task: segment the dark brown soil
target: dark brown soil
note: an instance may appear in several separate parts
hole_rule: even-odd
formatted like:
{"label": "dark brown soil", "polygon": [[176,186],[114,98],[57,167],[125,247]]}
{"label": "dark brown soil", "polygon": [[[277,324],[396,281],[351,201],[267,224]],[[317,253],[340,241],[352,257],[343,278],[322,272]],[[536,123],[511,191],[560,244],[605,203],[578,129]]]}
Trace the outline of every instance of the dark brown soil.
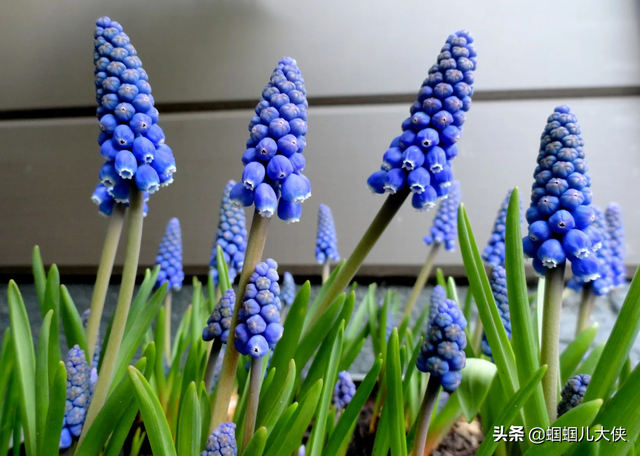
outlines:
{"label": "dark brown soil", "polygon": [[461,420],[455,424],[448,435],[444,439],[437,449],[432,452],[432,456],[468,456],[475,455],[477,450],[484,438],[483,434],[477,421],[471,423]]}

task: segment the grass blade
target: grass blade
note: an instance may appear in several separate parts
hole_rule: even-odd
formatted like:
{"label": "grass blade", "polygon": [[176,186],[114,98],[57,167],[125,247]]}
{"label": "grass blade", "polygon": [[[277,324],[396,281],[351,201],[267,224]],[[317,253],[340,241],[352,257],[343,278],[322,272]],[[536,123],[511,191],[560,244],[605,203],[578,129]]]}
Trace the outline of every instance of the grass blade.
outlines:
{"label": "grass blade", "polygon": [[[51,321],[53,316],[53,310],[49,310],[46,314],[44,318],[41,326],[36,356],[35,386],[36,404],[36,426],[38,454],[44,453],[43,448],[47,419],[49,403],[49,364],[48,360],[49,350]],[[0,393],[4,392],[0,389]]]}
{"label": "grass blade", "polygon": [[45,305],[45,296],[47,279],[39,247],[36,245],[33,250],[32,257],[32,271],[34,279],[34,283],[38,300],[38,302],[41,312],[42,318],[46,314]]}
{"label": "grass blade", "polygon": [[[62,285],[61,288],[61,316],[68,349],[78,344],[82,350],[87,354],[87,346],[86,335],[80,315],[66,286]],[[87,360],[90,365],[92,360]]]}
{"label": "grass blade", "polygon": [[386,376],[387,382],[387,397],[386,406],[389,410],[389,424],[391,448],[391,456],[406,456],[407,452],[404,419],[402,385],[402,375],[400,363],[400,357],[398,341],[398,333],[396,328],[394,328],[388,341],[387,354]]}
{"label": "grass blade", "polygon": [[230,282],[228,272],[228,267],[224,258],[224,254],[222,248],[218,245],[216,248],[216,260],[218,275],[218,279],[221,295],[225,293],[232,285]]}
{"label": "grass blade", "polygon": [[565,349],[560,356],[561,383],[564,385],[573,374],[591,345],[594,339],[598,329],[598,323],[594,323],[592,326],[582,331]]}
{"label": "grass blade", "polygon": [[267,440],[267,428],[262,427],[258,428],[249,442],[248,442],[247,446],[243,452],[241,456],[261,456],[265,448]]}
{"label": "grass blade", "polygon": [[256,423],[258,427],[263,426],[271,430],[287,406],[288,401],[292,396],[296,378],[296,370],[295,361],[291,359],[289,365],[287,375],[283,383],[272,382],[272,386],[268,391],[264,398],[260,401]]}
{"label": "grass blade", "polygon": [[60,361],[52,384],[50,400],[46,417],[46,423],[43,429],[42,445],[38,454],[42,456],[58,456],[59,450],[60,436],[62,429],[66,400],[67,373],[64,362]]}
{"label": "grass blade", "polygon": [[201,440],[202,424],[201,410],[195,382],[191,382],[181,402],[181,406],[176,443],[177,453],[178,456],[193,456],[199,453]]}
{"label": "grass blade", "polygon": [[54,310],[50,332],[49,375],[50,380],[54,378],[57,367],[57,363],[62,359],[60,339],[60,278],[57,266],[54,263],[49,270],[46,287],[45,296],[45,305],[46,311],[50,310]]}

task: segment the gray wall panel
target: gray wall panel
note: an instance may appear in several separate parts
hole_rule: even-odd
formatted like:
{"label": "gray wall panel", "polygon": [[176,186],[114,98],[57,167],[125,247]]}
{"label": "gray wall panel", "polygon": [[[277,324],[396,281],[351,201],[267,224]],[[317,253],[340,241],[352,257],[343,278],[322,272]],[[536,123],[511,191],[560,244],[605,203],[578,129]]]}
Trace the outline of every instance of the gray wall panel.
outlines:
{"label": "gray wall panel", "polygon": [[640,33],[636,0],[595,1],[555,0],[479,2],[475,0],[433,3],[420,0],[394,1],[386,0],[320,1],[268,0],[202,1],[198,0],[84,1],[7,0],[0,7],[0,66],[0,110],[87,105],[94,104],[91,57],[93,24],[97,16],[108,15],[122,23],[146,66],[158,102],[253,99],[259,94],[278,58],[286,54],[297,58],[305,76],[310,96],[398,93],[416,92],[448,34],[465,27],[475,33],[480,62],[477,90],[640,85]]}
{"label": "gray wall panel", "polygon": [[[582,126],[596,203],[603,205],[614,199],[623,205],[627,227],[640,225],[640,209],[636,203],[640,170],[640,98],[514,102],[477,102],[473,107],[460,144],[461,154],[455,161],[455,175],[462,181],[463,199],[480,246],[487,240],[497,209],[510,186],[519,185],[526,205],[541,130],[554,106],[562,101],[572,106]],[[0,201],[0,266],[29,264],[31,245],[41,244],[46,261],[66,265],[95,265],[98,261],[106,225],[89,200],[101,161],[96,143],[97,123],[92,119],[0,123],[0,179],[3,197]],[[301,223],[289,225],[273,220],[266,253],[284,264],[313,265],[317,206],[322,202],[331,206],[335,215],[341,255],[348,256],[385,198],[370,193],[364,184],[369,174],[378,168],[383,153],[407,112],[405,105],[310,109],[306,172],[313,184],[313,197],[305,203]],[[152,263],[166,222],[172,215],[180,218],[183,227],[185,264],[195,265],[207,263],[217,222],[219,198],[227,179],[239,179],[250,111],[237,111],[165,116],[160,120],[179,163],[175,183],[152,196],[146,222],[141,263]],[[407,202],[370,255],[367,264],[420,265],[428,251],[421,241],[435,213],[416,213]],[[640,234],[628,229],[628,263],[640,263]],[[461,265],[459,253],[439,255],[439,264]]]}

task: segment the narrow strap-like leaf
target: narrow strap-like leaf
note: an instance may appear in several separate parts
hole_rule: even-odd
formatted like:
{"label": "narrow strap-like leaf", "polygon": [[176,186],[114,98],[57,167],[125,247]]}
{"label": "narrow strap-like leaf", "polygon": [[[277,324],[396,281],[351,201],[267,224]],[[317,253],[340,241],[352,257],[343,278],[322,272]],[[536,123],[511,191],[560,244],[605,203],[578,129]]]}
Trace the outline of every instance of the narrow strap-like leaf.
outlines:
{"label": "narrow strap-like leaf", "polygon": [[[51,321],[54,313],[52,309],[46,313],[41,326],[36,354],[35,389],[36,401],[36,426],[38,454],[42,454],[46,427],[47,423],[47,416],[50,399],[49,394],[49,365],[48,361]],[[54,379],[52,379],[52,388],[53,384]]]}
{"label": "narrow strap-like leaf", "polygon": [[176,443],[177,456],[193,456],[198,454],[200,448],[202,427],[201,416],[201,411],[195,382],[191,382],[189,385],[185,394],[181,399],[181,406]]}
{"label": "narrow strap-like leaf", "polygon": [[64,362],[60,361],[52,383],[49,406],[48,407],[41,449],[39,453],[40,456],[57,456],[59,452],[60,436],[62,429],[66,400],[67,373]]}
{"label": "narrow strap-like leaf", "polygon": [[261,456],[265,448],[267,439],[267,428],[262,427],[258,428],[249,442],[248,442],[247,446],[243,452],[241,456]]}
{"label": "narrow strap-like leaf", "polygon": [[34,245],[32,256],[32,270],[38,303],[40,308],[42,318],[46,313],[45,302],[46,280],[47,282],[46,274],[43,263],[39,247]]}
{"label": "narrow strap-like leaf", "polygon": [[256,423],[256,426],[265,426],[268,430],[272,428],[288,404],[287,403],[292,394],[296,379],[296,370],[295,361],[291,358],[287,375],[284,382],[279,385],[276,383],[272,383],[272,388],[269,389],[269,393],[260,401]]}
{"label": "narrow strap-like leaf", "polygon": [[46,311],[50,310],[54,311],[50,330],[49,377],[51,382],[54,377],[58,362],[62,359],[60,339],[60,278],[57,266],[55,264],[50,267],[47,280],[45,295],[45,303]]}
{"label": "narrow strap-like leaf", "polygon": [[224,252],[219,244],[216,248],[216,260],[218,275],[218,280],[221,294],[224,294],[232,285],[230,282],[228,274],[228,267],[224,258]]}
{"label": "narrow strap-like leaf", "polygon": [[579,364],[592,343],[598,330],[598,323],[594,323],[591,327],[585,329],[567,346],[560,356],[561,383],[564,385],[574,373]]}
{"label": "narrow strap-like leaf", "polygon": [[402,374],[400,364],[400,360],[397,329],[394,328],[389,339],[387,351],[387,400],[385,405],[389,410],[389,424],[391,448],[391,456],[406,456],[407,452],[404,420],[402,386]]}
{"label": "narrow strap-like leaf", "polygon": [[208,438],[207,434],[209,426],[211,413],[208,394],[207,393],[205,383],[201,381],[199,388],[199,400],[201,412],[201,426],[202,424],[201,433],[201,437],[200,448],[204,448]]}
{"label": "narrow strap-like leaf", "polygon": [[[70,349],[78,344],[85,354],[88,353],[87,348],[86,334],[83,325],[80,315],[66,286],[61,285],[61,313],[62,321],[68,348]],[[92,360],[87,360],[90,365]]]}

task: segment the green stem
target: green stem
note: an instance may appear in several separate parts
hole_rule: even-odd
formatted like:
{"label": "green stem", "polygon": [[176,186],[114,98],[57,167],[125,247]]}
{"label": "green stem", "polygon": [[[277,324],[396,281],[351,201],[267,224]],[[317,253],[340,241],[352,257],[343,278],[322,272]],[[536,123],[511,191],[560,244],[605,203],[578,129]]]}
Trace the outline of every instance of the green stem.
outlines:
{"label": "green stem", "polygon": [[309,324],[307,326],[307,332],[326,310],[336,297],[340,294],[353,278],[363,262],[404,202],[408,196],[410,191],[407,187],[395,194],[389,195],[361,239],[351,255],[345,263],[313,315]]}
{"label": "green stem", "polygon": [[545,277],[544,302],[544,309],[542,327],[542,340],[540,364],[549,366],[542,380],[543,389],[548,415],[552,424],[557,417],[557,404],[559,365],[559,348],[560,320],[564,282],[565,262],[555,268],[547,269]]}
{"label": "green stem", "polygon": [[245,415],[245,422],[242,449],[244,450],[254,434],[257,415],[258,404],[262,382],[263,370],[263,358],[252,358],[250,370],[250,379],[248,399]]}
{"label": "green stem", "polygon": [[243,267],[240,277],[234,312],[230,327],[229,336],[222,367],[217,386],[216,399],[213,407],[209,430],[209,435],[219,425],[226,421],[231,396],[233,388],[239,355],[233,342],[238,312],[242,305],[244,296],[244,291],[250,277],[256,266],[261,260],[266,240],[270,219],[262,216],[255,210],[247,245]]}
{"label": "green stem", "polygon": [[592,282],[588,282],[583,285],[576,329],[576,336],[589,326],[590,320],[590,316],[594,307],[596,297],[592,289]]}
{"label": "green stem", "polygon": [[103,359],[99,377],[96,387],[87,415],[80,440],[81,442],[106,400],[110,389],[117,360],[125,329],[134,290],[138,267],[143,225],[143,194],[132,181],[129,194],[130,201],[127,246],[120,290],[107,347]]}
{"label": "green stem", "polygon": [[87,344],[87,361],[91,362],[98,337],[99,328],[114,262],[122,230],[126,207],[121,204],[115,204],[110,220],[97,273],[96,281],[94,286],[90,309],[91,309],[86,330]]}
{"label": "green stem", "polygon": [[425,262],[417,278],[410,296],[403,313],[402,320],[411,315],[412,308],[413,308],[426,284],[433,266],[435,259],[440,247],[440,243],[433,243]]}
{"label": "green stem", "polygon": [[325,282],[329,279],[330,273],[330,266],[329,259],[327,259],[324,263],[322,267],[322,284],[327,283]]}
{"label": "green stem", "polygon": [[165,318],[164,331],[165,335],[164,346],[165,356],[167,361],[167,365],[171,367],[171,327],[172,305],[172,293],[170,289],[166,294],[164,303],[165,313]]}
{"label": "green stem", "polygon": [[427,387],[420,410],[417,424],[412,455],[415,456],[423,456],[424,454],[429,426],[433,408],[439,393],[440,383],[438,378],[430,377],[428,381]]}
{"label": "green stem", "polygon": [[204,380],[207,392],[211,391],[215,369],[219,355],[221,351],[222,345],[220,338],[216,338],[213,342],[209,356],[206,368]]}

